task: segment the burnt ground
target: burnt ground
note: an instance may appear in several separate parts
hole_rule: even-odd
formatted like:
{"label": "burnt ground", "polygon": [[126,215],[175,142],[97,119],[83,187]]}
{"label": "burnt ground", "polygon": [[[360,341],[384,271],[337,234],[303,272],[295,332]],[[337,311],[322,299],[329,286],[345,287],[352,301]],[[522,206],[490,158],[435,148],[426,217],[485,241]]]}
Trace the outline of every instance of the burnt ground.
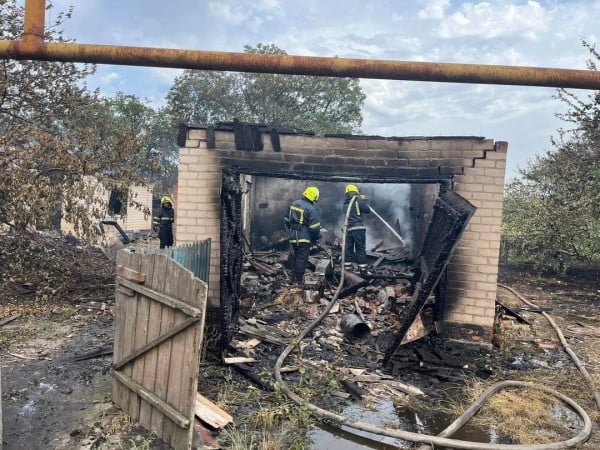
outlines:
{"label": "burnt ground", "polygon": [[[114,275],[112,265],[102,254],[74,242],[37,238],[18,244],[6,235],[0,236],[2,273],[0,318],[19,317],[0,327],[0,353],[2,372],[2,404],[5,449],[143,448],[152,449],[166,448],[160,440],[134,424],[110,402],[110,355],[76,361],[78,357],[99,349],[109,350],[112,344]],[[597,423],[600,417],[592,396],[543,317],[535,312],[522,309],[523,305],[506,291],[498,291],[501,302],[530,324],[523,323],[509,311],[499,307],[495,345],[488,347],[442,341],[431,329],[428,336],[404,345],[387,368],[381,368],[383,338],[395,326],[393,309],[402,307],[402,301],[386,306],[379,295],[382,280],[341,301],[341,311],[330,315],[284,364],[292,371],[284,375],[291,388],[316,404],[337,411],[351,404],[375,405],[382,398],[393,398],[398,415],[407,410],[418,410],[426,421],[443,412],[444,417],[459,415],[480,387],[502,379],[533,380],[558,389],[580,403],[596,423],[591,439],[579,448],[600,448]],[[248,329],[268,329],[273,339],[292,337],[321,311],[320,298],[289,287],[273,275],[247,268],[241,315],[249,328],[237,332],[228,356],[251,356],[257,363],[223,366],[217,356],[214,326],[208,327],[198,390],[233,415],[236,425],[212,434],[224,448],[320,448],[304,440],[305,432],[315,425],[309,415],[272,389],[272,367],[283,348],[282,344],[264,342],[253,347]],[[558,278],[529,275],[521,271],[502,269],[501,280],[550,314],[564,332],[570,345],[596,381],[600,385],[599,320],[595,313],[600,297],[600,284],[597,279]],[[340,319],[353,309],[356,299],[374,333],[362,339],[348,339],[340,329]],[[411,399],[386,383],[387,379],[404,381],[424,390],[426,397]],[[512,423],[505,430],[501,425],[496,428],[497,442],[518,442]],[[484,408],[481,416],[508,421],[500,409]],[[572,430],[556,430],[556,436],[571,436]],[[263,289],[276,281],[273,292],[268,296]],[[423,317],[424,327],[432,327],[426,312]],[[11,252],[17,252],[21,261],[11,260]],[[349,391],[363,399],[346,398]],[[388,308],[386,319],[377,318]],[[384,448],[367,444],[363,448]],[[431,424],[431,432],[441,431]],[[538,439],[536,434],[522,439]]]}

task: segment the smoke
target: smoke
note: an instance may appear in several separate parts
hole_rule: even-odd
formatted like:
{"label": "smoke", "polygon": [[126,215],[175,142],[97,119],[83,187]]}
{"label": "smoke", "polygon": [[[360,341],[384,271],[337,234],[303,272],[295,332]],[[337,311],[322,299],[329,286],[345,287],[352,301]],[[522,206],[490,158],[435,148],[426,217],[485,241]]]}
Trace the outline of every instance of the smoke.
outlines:
{"label": "smoke", "polygon": [[[253,235],[255,239],[263,235],[270,236],[283,228],[283,218],[291,202],[301,197],[304,189],[311,185],[319,188],[320,196],[317,206],[320,211],[322,228],[326,229],[325,237],[334,235],[341,236],[345,214],[343,206],[346,182],[307,181],[262,177],[256,177],[254,181],[255,188],[251,216]],[[366,194],[375,211],[406,241],[408,247],[412,249],[414,238],[414,218],[411,214],[411,184],[391,184],[361,183],[357,185],[362,193]],[[367,231],[367,250],[383,241],[381,247],[399,247],[401,243],[378,218],[371,214],[365,214],[364,221]]]}
{"label": "smoke", "polygon": [[[369,203],[376,212],[405,240],[407,247],[411,248],[414,240],[414,229],[410,206],[411,184],[367,184],[358,185],[361,192],[367,195]],[[395,235],[373,214],[366,214],[363,219],[367,229],[367,250],[381,243],[381,248],[390,247],[398,247],[402,244]]]}

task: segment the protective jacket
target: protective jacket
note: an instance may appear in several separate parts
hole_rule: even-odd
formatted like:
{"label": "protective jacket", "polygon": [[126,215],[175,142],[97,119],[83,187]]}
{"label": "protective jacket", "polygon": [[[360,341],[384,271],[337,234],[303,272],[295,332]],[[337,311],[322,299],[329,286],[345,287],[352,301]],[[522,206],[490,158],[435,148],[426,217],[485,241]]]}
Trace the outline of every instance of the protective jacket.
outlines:
{"label": "protective jacket", "polygon": [[174,208],[166,208],[162,205],[157,215],[153,217],[153,223],[156,227],[157,224],[159,228],[159,237],[164,234],[172,232],[172,225],[174,222]]}
{"label": "protective jacket", "polygon": [[348,206],[353,196],[358,196],[354,202],[348,217],[348,227],[347,231],[366,229],[363,222],[363,215],[371,212],[366,196],[352,192],[346,194],[346,197],[343,204],[343,210],[344,218],[347,211]]}
{"label": "protective jacket", "polygon": [[301,243],[315,243],[319,239],[320,233],[320,214],[314,203],[305,198],[302,198],[293,202],[290,206],[287,214],[284,218],[284,224],[290,243],[294,244]]}

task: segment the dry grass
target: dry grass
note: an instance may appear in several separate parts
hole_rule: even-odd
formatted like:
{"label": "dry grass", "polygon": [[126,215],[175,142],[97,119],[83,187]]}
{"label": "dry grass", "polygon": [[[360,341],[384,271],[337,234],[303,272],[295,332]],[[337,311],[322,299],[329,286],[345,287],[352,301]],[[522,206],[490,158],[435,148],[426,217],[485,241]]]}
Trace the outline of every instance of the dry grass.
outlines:
{"label": "dry grass", "polygon": [[[471,419],[472,423],[481,428],[494,427],[500,435],[509,436],[515,444],[543,444],[571,438],[574,433],[570,425],[573,425],[574,412],[560,400],[544,392],[533,389],[517,388],[498,392],[491,396],[477,414]],[[584,393],[581,388],[581,383],[573,384],[573,378],[579,375],[570,370],[559,371],[547,369],[528,373],[520,380],[552,387],[578,402],[588,411],[592,412],[591,417],[593,421],[598,419],[597,408],[588,408],[579,399]],[[472,379],[465,382],[464,390],[465,402],[449,401],[435,408],[439,411],[457,417],[481,395],[494,381],[488,380],[484,382],[478,379]]]}
{"label": "dry grass", "polygon": [[110,435],[114,435],[127,432],[130,430],[133,424],[131,417],[127,413],[123,412],[120,412],[110,419],[109,425],[107,430]]}
{"label": "dry grass", "polygon": [[287,448],[281,438],[282,433],[273,433],[266,430],[258,431],[250,430],[244,427],[228,427],[221,432],[220,441],[224,448],[232,450],[282,450]]}
{"label": "dry grass", "polygon": [[258,429],[266,428],[267,430],[272,429],[288,418],[290,413],[288,405],[282,405],[266,408],[262,408],[252,413],[248,418],[248,424],[252,427]]}
{"label": "dry grass", "polygon": [[517,391],[502,391],[491,397],[481,410],[476,420],[487,425],[495,424],[500,433],[511,437],[515,443],[525,444],[530,443],[547,443],[561,440],[570,433],[567,427],[558,422],[554,412],[560,402],[553,397],[543,392],[533,390],[521,390]]}

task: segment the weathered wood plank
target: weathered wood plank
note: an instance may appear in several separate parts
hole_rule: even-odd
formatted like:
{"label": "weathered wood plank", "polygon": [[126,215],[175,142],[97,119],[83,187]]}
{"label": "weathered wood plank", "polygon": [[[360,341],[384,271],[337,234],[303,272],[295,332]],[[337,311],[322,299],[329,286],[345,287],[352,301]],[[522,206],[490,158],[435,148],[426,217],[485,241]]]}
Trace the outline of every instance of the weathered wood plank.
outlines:
{"label": "weathered wood plank", "polygon": [[[113,341],[113,359],[122,358],[123,350],[123,334],[122,330],[124,327],[124,303],[123,294],[119,291],[117,282],[115,293],[115,305],[114,309],[115,319],[114,327],[115,331],[115,335]],[[111,394],[112,401],[116,404],[122,407],[121,400],[125,387],[115,379],[113,378]]]}
{"label": "weathered wood plank", "polygon": [[279,345],[288,345],[289,339],[279,334],[274,333],[273,330],[260,329],[256,327],[246,324],[245,324],[240,327],[240,331],[245,334],[252,337],[271,343]]}
{"label": "weathered wood plank", "polygon": [[[186,334],[193,334],[194,329],[189,329],[173,337],[173,350],[174,354],[171,359],[171,369],[169,378],[171,382],[168,392],[167,400],[170,404],[175,405],[178,410],[189,415],[190,419],[193,419],[194,396],[185,400],[185,394],[188,387],[183,385],[190,382],[189,375],[190,370],[189,363],[186,359],[190,358],[195,349],[185,347],[187,342]],[[175,275],[174,279],[178,279],[175,297],[186,303],[190,301],[192,285],[192,278],[190,273],[181,266],[171,261]],[[188,439],[191,446],[192,429],[190,427],[189,440],[187,433],[182,433],[181,430],[173,429],[170,442],[174,449],[180,449],[188,448]],[[177,311],[175,323],[179,324],[187,318],[181,313]]]}
{"label": "weathered wood plank", "polygon": [[[172,372],[173,361],[173,357],[177,355],[176,348],[173,343],[174,339],[170,339],[159,346],[168,348],[163,361],[159,361],[159,377],[163,380],[160,398],[168,402],[168,394],[174,381],[169,377]],[[172,298],[177,297],[179,279],[178,274],[177,267],[170,258],[167,263],[165,274],[166,278],[164,284],[164,294]],[[165,314],[170,321],[165,325],[169,326],[165,330],[169,329],[182,322],[184,314],[172,309],[163,311],[163,317]],[[170,443],[175,427],[174,423],[165,416],[161,432],[161,436],[165,442]]]}
{"label": "weathered wood plank", "polygon": [[[128,267],[124,264],[120,264],[117,269],[117,275],[127,280],[137,283],[141,284],[145,282],[146,275],[138,270],[133,269],[130,267]],[[124,252],[132,256],[133,259],[139,259],[138,254],[133,254],[128,252]]]}
{"label": "weathered wood plank", "polygon": [[138,396],[142,398],[156,408],[160,410],[175,424],[179,427],[184,428],[189,428],[190,424],[190,420],[184,416],[178,411],[152,393],[146,390],[143,386],[136,382],[132,378],[117,371],[113,371],[113,376],[116,378]]}
{"label": "weathered wood plank", "polygon": [[[161,399],[166,400],[168,377],[168,367],[170,360],[171,350],[172,344],[171,340],[167,340],[158,346],[157,355],[157,363],[154,384],[154,392]],[[174,312],[172,308],[161,305],[160,333],[165,333],[174,326]],[[159,255],[160,260],[159,264],[161,268],[157,275],[155,289],[160,289],[164,292],[168,276],[167,270],[169,258],[163,255]],[[158,435],[162,436],[164,423],[166,419],[160,411],[155,410],[152,412],[151,427]],[[159,270],[155,262],[155,270]]]}
{"label": "weathered wood plank", "polygon": [[227,357],[223,359],[224,364],[235,364],[248,363],[252,363],[256,362],[256,359],[251,357]]}
{"label": "weathered wood plank", "polygon": [[[115,298],[115,331],[113,356],[116,360],[122,358],[125,353],[124,345],[126,332],[125,328],[126,310],[127,303],[130,299],[124,296],[119,289],[119,283],[117,279],[116,285]],[[124,410],[128,410],[129,394],[129,390],[115,378],[113,378],[112,389],[112,401]],[[120,264],[128,265],[130,253],[121,250],[118,254]]]}
{"label": "weathered wood plank", "polygon": [[[155,344],[146,354],[144,360],[144,374],[141,384],[147,389],[154,392],[158,355],[158,348]],[[153,255],[154,266],[152,275],[147,277],[146,284],[150,289],[160,291],[164,290],[164,277],[160,275],[166,270],[166,265],[167,257],[159,255]],[[160,330],[163,305],[160,302],[152,301],[150,307],[148,329],[148,340],[151,341],[155,339],[160,335]],[[152,417],[164,416],[160,410],[151,407],[147,408],[142,407],[140,413],[140,424],[146,428],[152,430]]]}
{"label": "weathered wood plank", "polygon": [[[144,348],[148,341],[148,328],[149,322],[150,306],[153,301],[142,294],[138,299],[138,314],[135,333],[135,349]],[[132,376],[133,380],[140,384],[143,380],[144,368],[144,362],[143,353],[139,353],[135,350],[132,355],[138,354],[136,358],[130,358],[133,363],[133,367]],[[145,279],[151,279],[154,268],[154,259],[147,256],[140,256],[140,271],[145,275]],[[140,399],[138,409],[133,417],[139,421],[140,415],[142,409],[147,409],[151,407],[144,399]]]}
{"label": "weathered wood plank", "polygon": [[[201,342],[203,338],[203,334],[208,290],[206,283],[201,280],[192,277],[190,272],[188,277],[189,285],[184,298],[182,300],[187,302],[192,306],[197,308],[202,312],[202,316],[193,328],[186,330],[185,335],[185,351],[183,361],[183,366],[181,384],[182,388],[181,399],[181,410],[184,414],[189,415],[191,421],[193,421],[196,404],[195,395],[197,392]],[[186,448],[191,445],[192,435],[193,430],[191,429],[186,441],[187,442],[183,442],[183,436],[173,443],[175,448],[187,446]]]}
{"label": "weathered wood plank", "polygon": [[117,286],[117,291],[126,296],[131,297],[135,296],[135,292],[132,290],[123,286]]}
{"label": "weathered wood plank", "polygon": [[214,428],[222,428],[233,421],[233,417],[225,411],[198,392],[197,391],[195,399],[195,415],[203,421]]}
{"label": "weathered wood plank", "polygon": [[[135,297],[129,297],[126,306],[126,313],[124,351],[128,354],[135,350],[136,344],[136,331],[138,323],[138,316],[139,312],[138,307],[142,296],[138,292]],[[137,420],[139,416],[140,397],[134,392],[129,391],[129,397],[127,411],[134,420]],[[142,255],[134,253],[130,253],[128,266],[123,268],[131,269],[131,272],[140,272],[142,259]],[[129,364],[121,369],[123,375],[130,377],[133,375],[133,364]]]}
{"label": "weathered wood plank", "polygon": [[187,328],[201,320],[200,318],[189,318],[167,332],[156,337],[132,353],[128,355],[121,360],[114,363],[112,369],[117,370],[132,361],[138,359],[143,361],[144,359],[140,357],[166,340],[183,331]]}
{"label": "weathered wood plank", "polygon": [[120,279],[119,281],[121,285],[125,286],[135,291],[152,299],[160,302],[172,308],[179,310],[188,315],[194,317],[200,317],[201,313],[198,309],[190,306],[171,295],[167,295],[150,289],[145,286],[137,285],[125,279]]}

